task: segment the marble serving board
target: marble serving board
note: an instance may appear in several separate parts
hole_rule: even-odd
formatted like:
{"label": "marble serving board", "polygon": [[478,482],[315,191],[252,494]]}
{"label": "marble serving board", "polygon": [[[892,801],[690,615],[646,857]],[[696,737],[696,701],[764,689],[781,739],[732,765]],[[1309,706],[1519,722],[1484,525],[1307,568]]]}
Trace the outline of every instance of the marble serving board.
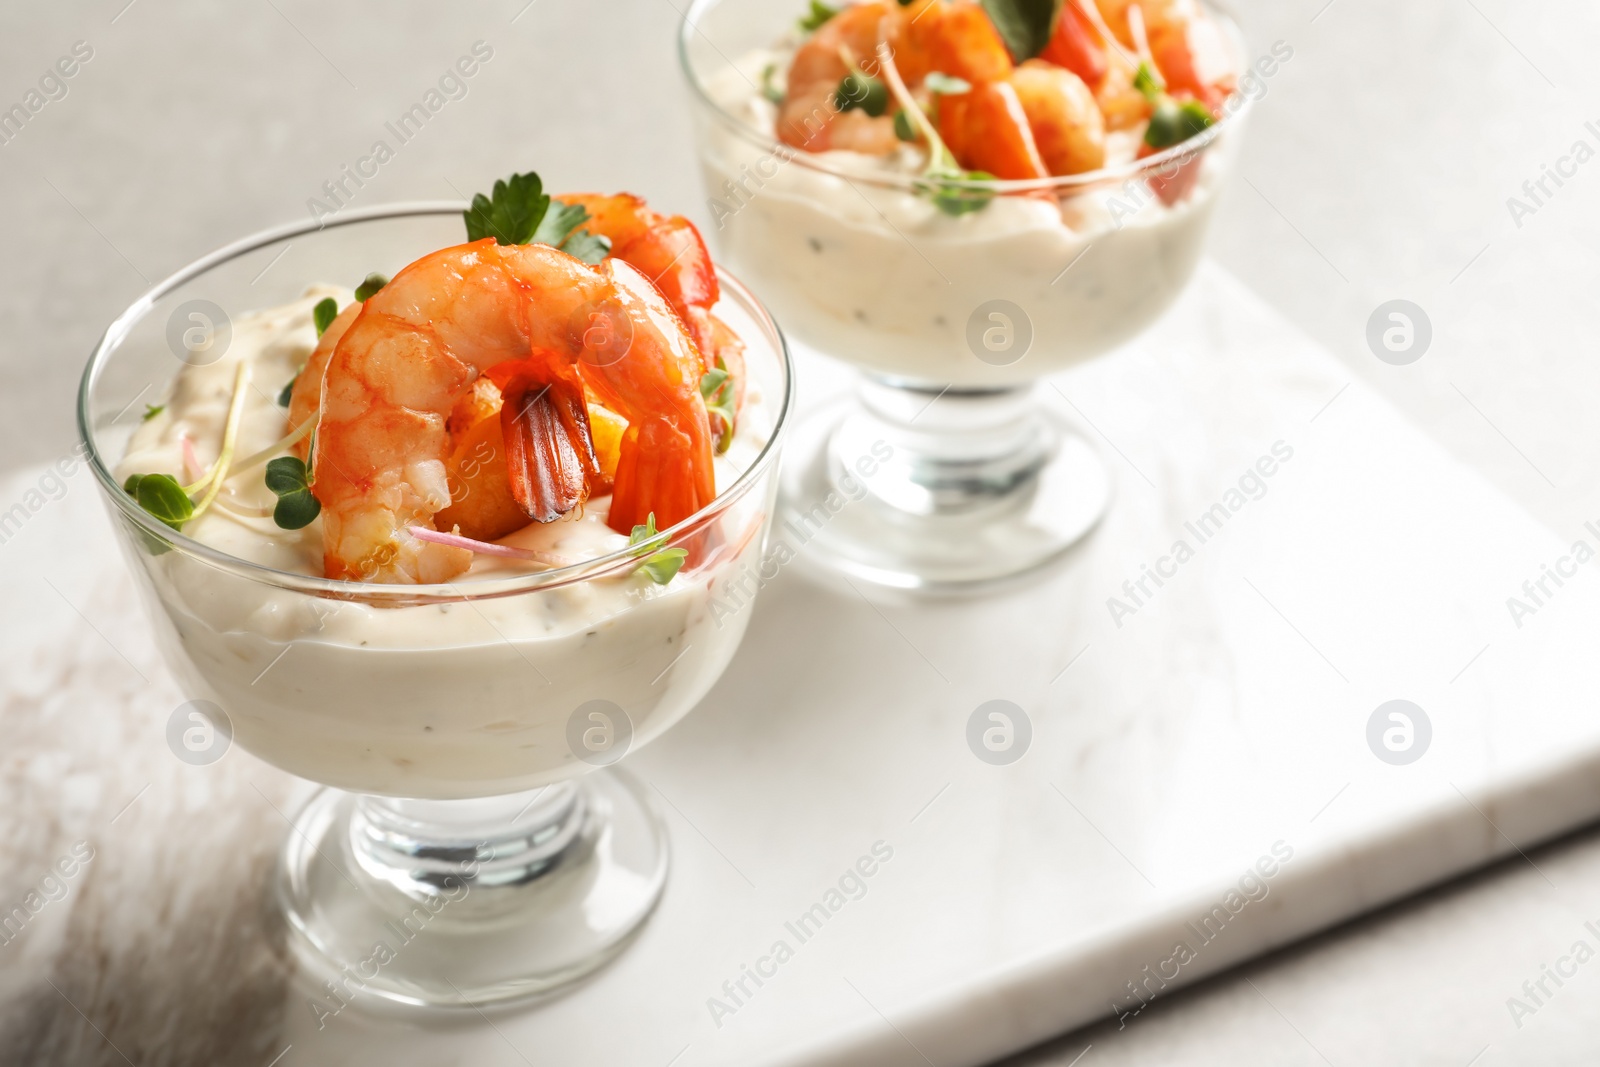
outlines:
{"label": "marble serving board", "polygon": [[[1119,1013],[1130,1026],[1150,998],[1600,815],[1600,589],[1579,555],[1437,447],[1222,270],[1207,264],[1178,307],[1136,345],[1046,385],[1048,397],[1104,453],[1118,488],[1109,516],[1061,566],[999,594],[955,600],[901,600],[809,575],[805,556],[767,573],[742,652],[700,710],[628,763],[662,803],[675,845],[670,884],[658,914],[619,961],[573,992],[526,1011],[404,1017],[360,997],[333,1016],[289,970],[264,888],[287,815],[308,789],[237,750],[208,768],[183,765],[165,747],[166,718],[185,698],[155,656],[88,474],[27,471],[0,484],[0,507],[24,506],[0,551],[3,759],[0,763],[0,906],[49,888],[24,930],[0,944],[0,1062],[543,1065],[977,1065],[1094,1018]],[[847,382],[838,367],[801,355],[803,405],[813,407]],[[1012,717],[1009,751],[984,745],[996,706]],[[94,856],[54,883],[44,881],[80,841]],[[1393,700],[1412,702],[1406,724],[1374,713]]]}

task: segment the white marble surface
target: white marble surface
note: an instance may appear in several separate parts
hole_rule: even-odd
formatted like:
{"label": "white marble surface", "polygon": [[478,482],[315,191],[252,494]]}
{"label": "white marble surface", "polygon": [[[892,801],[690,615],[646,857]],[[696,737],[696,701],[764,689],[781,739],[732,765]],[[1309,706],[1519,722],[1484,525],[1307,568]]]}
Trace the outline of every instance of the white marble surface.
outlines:
{"label": "white marble surface", "polygon": [[[180,765],[163,746],[166,715],[184,699],[152,656],[88,476],[80,471],[5,544],[5,599],[37,607],[5,623],[21,671],[6,680],[7,720],[27,732],[11,762],[17,896],[80,837],[96,856],[13,945],[11,1012],[53,1005],[3,1035],[13,1051],[44,1055],[68,1044],[104,1061],[109,1043],[141,1062],[187,1062],[191,1040],[233,1057],[284,1048],[306,1063],[508,1062],[536,1051],[542,1062],[733,1064],[979,1064],[1117,1008],[1125,1025],[1143,1016],[1143,1000],[1599,815],[1600,723],[1574,711],[1598,684],[1596,590],[1575,584],[1518,631],[1503,600],[1562,547],[1520,509],[1445,454],[1219,268],[1208,267],[1177,309],[1137,346],[1051,384],[1114,453],[1120,490],[1114,511],[1065,567],[1012,593],[968,601],[879,603],[806,581],[798,563],[763,592],[743,653],[701,710],[630,763],[666,800],[678,856],[666,902],[635,946],[593,982],[539,1009],[479,1020],[396,1020],[359,1001],[324,1027],[285,968],[260,883],[296,786],[240,752],[206,768]],[[1390,767],[1368,750],[1366,723],[1376,705],[1400,696],[1423,705],[1434,724],[1431,746],[1416,764]],[[972,710],[990,699],[1012,700],[1032,721],[1032,742],[1019,762],[995,767],[976,759],[964,736]],[[1114,617],[1107,600],[1181,538],[1197,551],[1134,615]],[[788,927],[876,845],[878,871],[805,942]],[[721,987],[781,939],[795,952],[766,985],[737,1000]],[[1220,501],[1232,516],[1203,542],[1185,525]],[[838,376],[809,359],[805,402],[815,404]],[[24,826],[46,795],[60,824],[29,839]],[[1282,462],[1229,503],[1242,474],[1274,453]],[[182,983],[140,983],[144,952]],[[178,1021],[170,1045],[127,1016]],[[105,1046],[52,996],[109,1029]],[[31,470],[5,488],[19,496],[39,477]],[[1213,938],[1198,933],[1219,904]]]}
{"label": "white marble surface", "polygon": [[[97,56],[16,142],[0,148],[1,215],[0,320],[11,343],[0,357],[0,379],[13,403],[0,428],[6,467],[18,471],[70,447],[69,396],[83,357],[104,322],[146,284],[229,236],[298,214],[307,198],[478,36],[494,42],[499,58],[413,151],[371,184],[371,200],[434,195],[531,161],[568,186],[625,186],[670,203],[699,201],[683,108],[659,106],[673,82],[670,2],[628,0],[625,17],[593,18],[600,5],[560,0],[326,8],[283,0],[241,7],[116,1],[8,8],[0,17],[8,100],[81,38]],[[1600,509],[1593,478],[1593,276],[1600,216],[1589,167],[1518,230],[1504,200],[1581,135],[1594,110],[1583,75],[1600,17],[1574,2],[1522,8],[1500,0],[1396,6],[1367,0],[1242,4],[1257,41],[1291,40],[1298,52],[1263,104],[1212,245],[1219,259],[1446,446],[1570,542]],[[41,981],[54,949],[98,961],[84,987],[62,986],[99,1021],[142,1019],[119,1043],[138,1062],[265,1062],[278,1053],[263,1036],[280,993],[261,958],[224,959],[235,943],[213,932],[251,930],[254,903],[195,883],[152,901],[137,892],[203,850],[222,883],[252,884],[282,823],[252,785],[282,805],[270,773],[186,785],[149,731],[84,711],[171,698],[140,680],[70,609],[36,584],[5,642],[7,892],[22,892],[74,837],[148,818],[151,832],[106,840],[81,887],[96,919],[73,930],[57,904],[1,964],[7,1049],[35,1062],[124,1062]],[[1592,898],[1600,880],[1596,838],[1587,835],[1241,971],[1145,1012],[1135,1027],[1097,1026],[1025,1058],[1028,1064],[1108,1063],[1469,1062],[1587,1062],[1600,1050],[1587,970],[1519,1030],[1511,1030],[1504,1000],[1563,952],[1582,924],[1566,900]],[[1435,354],[1409,369],[1378,365],[1360,339],[1375,304],[1403,294],[1427,306],[1438,332]],[[59,583],[91,619],[128,609],[91,568]],[[140,671],[155,676],[135,633],[117,635]],[[92,545],[54,529],[58,549]],[[661,88],[641,106],[638,84]],[[0,567],[21,566],[8,544]]]}

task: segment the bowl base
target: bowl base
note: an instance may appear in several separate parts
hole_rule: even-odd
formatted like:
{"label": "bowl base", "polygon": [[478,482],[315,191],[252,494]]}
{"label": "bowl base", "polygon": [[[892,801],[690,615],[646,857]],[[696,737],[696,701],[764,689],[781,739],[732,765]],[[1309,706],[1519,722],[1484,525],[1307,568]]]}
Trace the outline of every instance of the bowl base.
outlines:
{"label": "bowl base", "polygon": [[661,898],[668,865],[668,843],[658,811],[636,778],[614,769],[530,793],[475,801],[396,801],[322,789],[297,816],[281,858],[277,888],[296,957],[330,1014],[367,995],[404,1005],[469,1009],[538,999],[568,986],[613,959],[636,934]]}
{"label": "bowl base", "polygon": [[782,473],[778,535],[804,546],[807,557],[848,578],[897,589],[955,593],[977,591],[1049,565],[1092,530],[1106,511],[1111,497],[1111,476],[1093,447],[1054,414],[1033,401],[1029,390],[936,393],[887,383],[866,383],[860,397],[840,401],[797,426]]}

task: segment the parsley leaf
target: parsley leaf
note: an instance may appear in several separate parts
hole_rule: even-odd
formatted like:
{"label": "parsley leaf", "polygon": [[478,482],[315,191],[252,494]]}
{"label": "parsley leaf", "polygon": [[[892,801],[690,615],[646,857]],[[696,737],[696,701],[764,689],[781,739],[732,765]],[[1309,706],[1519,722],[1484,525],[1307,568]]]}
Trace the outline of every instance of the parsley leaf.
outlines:
{"label": "parsley leaf", "polygon": [[528,243],[539,243],[559,247],[571,232],[588,219],[588,212],[583,206],[552,199],[549,203],[546,211],[539,221]]}
{"label": "parsley leaf", "polygon": [[834,8],[818,0],[810,0],[810,11],[798,21],[799,28],[805,33],[813,33],[832,18],[839,13],[839,9]]}
{"label": "parsley leaf", "polygon": [[[669,548],[650,553],[638,567],[658,585],[668,584],[677,573],[686,559],[687,551],[681,548]],[[629,545],[639,545],[657,536],[659,532],[656,528],[654,512],[650,512],[646,524],[634,525],[629,540]]]}
{"label": "parsley leaf", "polygon": [[1050,41],[1063,0],[979,0],[997,29],[1013,59],[1019,63],[1038,56]]}
{"label": "parsley leaf", "polygon": [[591,234],[587,229],[580,229],[571,234],[560,246],[561,250],[590,265],[598,264],[610,254],[611,242],[607,236]]}
{"label": "parsley leaf", "polygon": [[919,134],[907,111],[901,110],[895,113],[893,125],[896,136],[902,141],[914,143],[918,138]]}
{"label": "parsley leaf", "polygon": [[495,181],[490,198],[480,193],[473,197],[470,208],[464,215],[469,241],[476,241],[491,236],[501,245],[526,244],[534,240],[534,233],[550,206],[550,197],[543,193],[541,180],[537,173],[530,172],[526,174],[513,174],[508,181]]}
{"label": "parsley leaf", "polygon": [[144,475],[134,474],[127,479],[122,488],[137,501],[142,508],[175,531],[180,531],[183,525],[194,513],[193,503],[183,491],[176,479],[166,474],[154,474]]}
{"label": "parsley leaf", "polygon": [[476,241],[492,235],[500,245],[540,243],[555,247],[591,265],[599,263],[610,252],[610,239],[579,227],[590,218],[584,207],[555,200],[542,191],[542,181],[535,172],[515,174],[507,181],[496,181],[491,199],[480,193],[474,196],[471,208],[464,214],[469,240]]}
{"label": "parsley leaf", "polygon": [[316,304],[313,310],[313,317],[317,335],[320,338],[338,315],[337,303],[331,298],[325,298]]}
{"label": "parsley leaf", "polygon": [[363,303],[387,285],[389,278],[377,273],[369,273],[362,283],[354,291],[355,299]]}
{"label": "parsley leaf", "polygon": [[266,466],[265,485],[279,498],[273,513],[274,522],[281,528],[292,530],[300,529],[310,524],[320,513],[321,504],[310,491],[306,465],[299,457],[287,456],[271,460]]}
{"label": "parsley leaf", "polygon": [[552,200],[549,209],[538,225],[532,239],[532,243],[542,243],[556,247],[591,265],[600,263],[610,251],[611,243],[609,238],[591,233],[581,225],[590,218],[586,209],[581,205]]}
{"label": "parsley leaf", "polygon": [[278,405],[285,408],[289,407],[292,401],[292,395],[299,375],[297,375],[288,381],[281,391],[277,398]]}
{"label": "parsley leaf", "polygon": [[165,409],[165,405],[147,405],[141,421],[149,421],[157,416]]}

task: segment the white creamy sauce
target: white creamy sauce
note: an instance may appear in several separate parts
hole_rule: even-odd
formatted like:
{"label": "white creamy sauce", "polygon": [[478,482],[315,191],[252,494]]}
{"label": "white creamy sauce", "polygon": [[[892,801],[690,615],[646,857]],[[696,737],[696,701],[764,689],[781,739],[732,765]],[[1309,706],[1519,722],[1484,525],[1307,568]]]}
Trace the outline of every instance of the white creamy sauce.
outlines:
{"label": "white creamy sauce", "polygon": [[[980,210],[952,217],[902,184],[925,165],[922,151],[908,147],[887,159],[837,151],[809,154],[759,143],[774,139],[776,108],[759,90],[767,67],[786,68],[784,54],[764,50],[751,53],[707,81],[708,94],[745,132],[711,114],[702,115],[702,153],[716,234],[725,255],[773,307],[778,319],[812,346],[881,373],[934,385],[994,386],[1027,382],[1105,351],[1140,331],[1177,296],[1198,259],[1227,156],[1221,142],[1200,156],[1198,181],[1190,196],[1169,207],[1142,185],[1114,181],[1095,185],[1068,199],[1000,196]],[[988,300],[1005,299],[1021,308],[1033,339],[1025,355],[1006,365],[1004,352],[980,360],[969,343],[969,321]],[[1108,164],[1130,161],[1139,149],[1136,133],[1108,135]]]}
{"label": "white creamy sauce", "polygon": [[[761,536],[751,536],[736,557],[698,574],[685,570],[662,586],[640,572],[496,598],[393,607],[298,592],[210,565],[183,551],[165,551],[139,569],[158,585],[160,634],[192,697],[214,700],[228,714],[237,741],[259,757],[306,778],[358,791],[433,798],[498,795],[587,772],[569,742],[569,720],[587,701],[607,701],[623,710],[634,748],[651,739],[692,708],[721,672],[741,638],[749,611],[713,610],[717,581],[759,555]],[[342,306],[354,298],[349,290],[317,285],[292,304],[236,318],[228,350],[209,366],[186,366],[172,383],[163,409],[136,430],[116,474],[169,473],[185,484],[182,439],[187,436],[202,467],[216,459],[239,361],[249,361],[254,372],[234,455],[244,459],[287,434],[287,411],[276,399],[316,346],[312,308],[329,295]],[[322,575],[322,521],[295,532],[278,528],[269,514],[275,500],[259,467],[230,480],[220,502],[183,529],[184,535],[241,560],[300,575]],[[628,539],[605,526],[609,498],[599,498],[562,522],[532,524],[501,542],[589,560],[626,546]],[[752,381],[732,447],[716,461],[717,487],[723,493],[759,454],[771,432],[771,414]],[[759,488],[732,504],[715,528],[729,547],[765,521],[770,495]],[[453,588],[469,596],[474,582],[543,568],[521,561],[479,556]]]}

